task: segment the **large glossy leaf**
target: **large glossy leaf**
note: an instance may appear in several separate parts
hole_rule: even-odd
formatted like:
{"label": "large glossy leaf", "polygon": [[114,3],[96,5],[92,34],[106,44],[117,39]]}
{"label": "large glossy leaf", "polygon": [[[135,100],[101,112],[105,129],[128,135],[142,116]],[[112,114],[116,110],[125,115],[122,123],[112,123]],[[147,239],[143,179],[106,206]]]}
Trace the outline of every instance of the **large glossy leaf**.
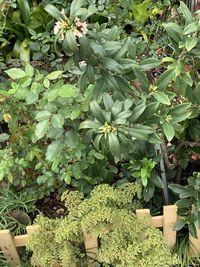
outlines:
{"label": "large glossy leaf", "polygon": [[64,15],[54,6],[50,4],[49,4],[43,9],[47,10],[45,11],[50,14],[50,15],[58,20],[64,19]]}
{"label": "large glossy leaf", "polygon": [[[66,32],[65,37],[66,42],[69,48],[72,52],[74,52],[78,50],[78,46],[76,40],[76,38],[72,30],[70,30]],[[64,43],[63,44],[64,46]]]}
{"label": "large glossy leaf", "polygon": [[97,129],[101,127],[102,125],[102,124],[96,121],[92,121],[86,120],[88,121],[81,122],[80,127],[79,125],[79,129]]}
{"label": "large glossy leaf", "polygon": [[182,229],[186,224],[185,220],[181,219],[182,220],[178,220],[175,224],[173,228],[174,231],[178,231]]}
{"label": "large glossy leaf", "polygon": [[79,14],[77,14],[83,5],[85,1],[83,0],[73,0],[71,4],[70,11],[70,16],[73,20],[77,15]]}
{"label": "large glossy leaf", "polygon": [[107,93],[104,93],[103,95],[103,99],[104,105],[106,109],[106,111],[111,111],[114,104],[114,103],[111,96]]}
{"label": "large glossy leaf", "polygon": [[110,150],[113,155],[114,156],[119,159],[121,158],[121,154],[120,145],[118,138],[114,133],[109,133],[108,136],[109,146]]}
{"label": "large glossy leaf", "polygon": [[103,124],[104,124],[105,120],[105,118],[101,109],[98,103],[94,100],[90,103],[90,108],[92,113],[97,120]]}

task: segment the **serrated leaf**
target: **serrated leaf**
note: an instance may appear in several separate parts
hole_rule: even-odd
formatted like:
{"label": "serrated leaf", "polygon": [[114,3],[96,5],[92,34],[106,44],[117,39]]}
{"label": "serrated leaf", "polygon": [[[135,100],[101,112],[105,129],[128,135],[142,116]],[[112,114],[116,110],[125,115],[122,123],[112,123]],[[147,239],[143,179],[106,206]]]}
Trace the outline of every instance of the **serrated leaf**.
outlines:
{"label": "serrated leaf", "polygon": [[78,136],[76,131],[72,130],[66,132],[64,141],[67,146],[71,148],[75,148],[78,144]]}
{"label": "serrated leaf", "polygon": [[46,119],[50,118],[52,114],[47,110],[41,110],[43,111],[39,111],[36,115],[35,119],[38,121],[46,120]]}
{"label": "serrated leaf", "polygon": [[20,69],[16,68],[12,68],[4,72],[6,73],[13,79],[20,79],[27,76],[26,72]]}
{"label": "serrated leaf", "polygon": [[63,72],[64,71],[54,71],[50,73],[45,77],[49,80],[54,80],[59,78]]}
{"label": "serrated leaf", "polygon": [[174,128],[170,123],[166,122],[161,126],[163,126],[163,130],[166,137],[169,142],[172,140],[175,134],[175,132]]}
{"label": "serrated leaf", "polygon": [[75,85],[72,85],[66,84],[62,86],[59,88],[59,96],[64,97],[75,97],[77,93],[78,89]]}
{"label": "serrated leaf", "polygon": [[46,158],[48,161],[53,161],[58,157],[61,152],[63,148],[63,142],[61,141],[53,141],[48,147],[47,149]]}
{"label": "serrated leaf", "polygon": [[48,130],[49,126],[49,120],[43,120],[39,122],[36,127],[35,132],[35,133],[37,140],[42,138],[43,137],[44,137]]}
{"label": "serrated leaf", "polygon": [[9,135],[7,133],[4,133],[0,134],[0,142],[4,142],[8,140],[9,139]]}
{"label": "serrated leaf", "polygon": [[51,119],[52,126],[55,128],[62,128],[64,124],[64,117],[60,114],[53,114],[52,118]]}
{"label": "serrated leaf", "polygon": [[170,105],[170,100],[168,96],[164,93],[159,91],[156,92],[152,94],[155,99],[159,102],[166,105]]}

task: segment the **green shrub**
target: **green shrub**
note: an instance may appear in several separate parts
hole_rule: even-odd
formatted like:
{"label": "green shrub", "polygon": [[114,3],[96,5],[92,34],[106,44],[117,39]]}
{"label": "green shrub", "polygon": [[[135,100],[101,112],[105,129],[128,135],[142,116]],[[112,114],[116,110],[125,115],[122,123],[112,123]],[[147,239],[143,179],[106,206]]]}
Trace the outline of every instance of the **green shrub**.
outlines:
{"label": "green shrub", "polygon": [[92,190],[90,197],[84,198],[81,193],[69,191],[63,194],[63,198],[69,210],[69,215],[65,218],[57,220],[53,220],[39,216],[36,220],[36,224],[39,224],[40,230],[31,236],[28,246],[33,252],[32,260],[32,264],[43,266],[51,266],[56,262],[61,262],[62,266],[69,266],[79,258],[83,258],[86,262],[86,252],[84,249],[84,234],[88,234],[99,239],[99,246],[95,260],[105,266],[114,266],[118,267],[127,266],[139,266],[143,267],[148,266],[152,267],[171,266],[178,262],[176,258],[171,256],[170,252],[164,243],[161,232],[158,230],[149,228],[145,222],[148,218],[141,220],[137,219],[133,212],[139,205],[137,194],[141,195],[141,189],[135,184],[130,183],[116,188],[106,185],[100,185]]}

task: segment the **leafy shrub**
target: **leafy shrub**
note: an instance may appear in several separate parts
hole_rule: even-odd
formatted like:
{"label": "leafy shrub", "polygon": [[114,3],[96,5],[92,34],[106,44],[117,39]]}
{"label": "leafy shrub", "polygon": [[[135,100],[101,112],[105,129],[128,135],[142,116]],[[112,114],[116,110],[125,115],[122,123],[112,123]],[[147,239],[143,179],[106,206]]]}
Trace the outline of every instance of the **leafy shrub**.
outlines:
{"label": "leafy shrub", "polygon": [[145,223],[135,218],[133,212],[138,206],[137,194],[140,194],[140,188],[135,184],[128,184],[115,188],[104,184],[96,187],[91,193],[90,197],[84,199],[83,195],[77,192],[69,192],[64,193],[63,197],[69,210],[69,214],[66,218],[55,220],[47,219],[40,215],[36,220],[36,224],[40,224],[40,230],[32,235],[28,245],[29,249],[33,250],[32,263],[37,265],[46,266],[47,263],[50,267],[56,262],[60,261],[63,266],[69,266],[76,261],[76,258],[85,257],[85,253],[83,245],[84,238],[84,234],[88,234],[100,239],[100,245],[97,254],[96,261],[104,265],[121,266],[171,266],[177,262],[177,259],[172,257],[165,245],[159,230],[149,228]]}

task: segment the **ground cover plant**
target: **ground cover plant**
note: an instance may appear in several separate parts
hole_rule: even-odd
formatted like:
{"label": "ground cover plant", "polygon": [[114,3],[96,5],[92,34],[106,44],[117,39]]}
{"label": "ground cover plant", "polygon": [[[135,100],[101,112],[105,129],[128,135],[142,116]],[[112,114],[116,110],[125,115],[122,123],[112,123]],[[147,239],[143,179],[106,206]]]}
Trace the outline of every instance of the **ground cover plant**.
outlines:
{"label": "ground cover plant", "polygon": [[174,229],[187,236],[189,231],[196,238],[196,230],[199,226],[199,147],[199,110],[200,100],[199,69],[199,10],[192,14],[185,3],[173,1],[107,1],[101,0],[47,1],[29,1],[0,1],[1,8],[0,17],[1,33],[0,60],[1,64],[0,79],[0,147],[0,181],[3,188],[8,186],[14,194],[26,196],[25,202],[34,201],[39,209],[46,210],[40,205],[54,205],[48,217],[58,217],[53,213],[64,216],[68,210],[54,202],[60,202],[61,195],[68,189],[72,191],[77,190],[87,198],[101,183],[115,186],[136,184],[141,191],[140,206],[150,207],[153,214],[161,211],[164,204],[177,204],[181,217]]}

